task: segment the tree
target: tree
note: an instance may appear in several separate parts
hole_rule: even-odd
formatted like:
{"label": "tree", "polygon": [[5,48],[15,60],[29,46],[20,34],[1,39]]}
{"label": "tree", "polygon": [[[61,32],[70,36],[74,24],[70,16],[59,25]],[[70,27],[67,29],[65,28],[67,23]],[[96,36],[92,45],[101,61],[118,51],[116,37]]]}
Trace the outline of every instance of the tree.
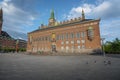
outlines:
{"label": "tree", "polygon": [[120,53],[120,41],[117,37],[116,39],[111,42],[112,41],[107,41],[104,46],[105,46],[105,52],[110,53]]}

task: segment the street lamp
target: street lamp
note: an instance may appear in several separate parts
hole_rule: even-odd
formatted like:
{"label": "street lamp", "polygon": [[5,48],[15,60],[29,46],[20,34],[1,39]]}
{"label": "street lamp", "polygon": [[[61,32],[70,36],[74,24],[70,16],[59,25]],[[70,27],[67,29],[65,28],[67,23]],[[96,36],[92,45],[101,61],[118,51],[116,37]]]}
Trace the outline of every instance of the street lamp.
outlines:
{"label": "street lamp", "polygon": [[18,52],[18,48],[19,40],[18,38],[16,41],[16,52]]}
{"label": "street lamp", "polygon": [[102,49],[103,55],[105,58],[104,46],[104,42],[105,38],[101,38],[102,44]]}

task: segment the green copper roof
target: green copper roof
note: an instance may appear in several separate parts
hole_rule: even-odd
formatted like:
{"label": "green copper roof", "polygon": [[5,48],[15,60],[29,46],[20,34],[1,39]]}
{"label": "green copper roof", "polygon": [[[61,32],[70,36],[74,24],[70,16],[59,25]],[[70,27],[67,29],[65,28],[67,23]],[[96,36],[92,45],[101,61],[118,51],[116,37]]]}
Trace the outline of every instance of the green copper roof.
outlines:
{"label": "green copper roof", "polygon": [[54,10],[52,8],[51,13],[50,19],[54,19]]}

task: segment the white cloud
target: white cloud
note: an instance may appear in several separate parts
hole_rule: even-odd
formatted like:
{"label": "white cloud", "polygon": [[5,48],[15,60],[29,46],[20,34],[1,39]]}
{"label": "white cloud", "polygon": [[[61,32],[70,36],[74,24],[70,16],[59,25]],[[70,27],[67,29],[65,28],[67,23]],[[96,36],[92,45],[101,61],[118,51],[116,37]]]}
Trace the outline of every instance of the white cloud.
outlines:
{"label": "white cloud", "polygon": [[4,2],[8,2],[12,0],[4,0]]}
{"label": "white cloud", "polygon": [[112,4],[111,2],[106,1],[101,4],[97,6],[93,9],[93,13],[91,14],[94,14],[95,17],[108,18],[112,17],[109,15],[114,14],[111,10]]}
{"label": "white cloud", "polygon": [[105,11],[109,9],[111,5],[111,3],[109,2],[103,2],[103,3],[98,6],[97,5],[94,9],[94,12],[100,13]]}
{"label": "white cloud", "polygon": [[[4,14],[3,19],[4,19],[3,26],[3,30],[7,31],[10,35],[13,35],[14,33],[15,32],[18,37],[20,34],[20,33],[28,35],[27,34],[27,30],[25,29],[28,29],[28,26],[32,26],[33,24],[33,20],[35,20],[35,16],[33,15],[29,12],[25,11],[22,9],[17,7],[13,4],[12,4],[11,0],[5,0],[0,3],[0,7],[2,7],[3,11],[3,16]],[[18,38],[15,36],[14,36],[14,37]]]}
{"label": "white cloud", "polygon": [[[115,19],[113,20],[114,19],[106,20],[102,20],[100,26],[101,37],[107,38],[105,39],[108,40],[112,40],[116,38],[120,38],[120,30],[119,32],[120,28],[119,26],[120,26],[119,22],[120,24],[120,19],[118,18],[117,17],[115,21]],[[118,19],[119,19],[119,20],[118,21]]]}
{"label": "white cloud", "polygon": [[84,4],[81,6],[79,6],[75,8],[75,7],[71,9],[71,10],[68,15],[64,14],[64,17],[68,19],[75,18],[76,17],[80,17],[81,16],[82,8],[86,14],[89,15],[89,13],[90,13],[94,10],[92,9],[96,6],[89,4]]}
{"label": "white cloud", "polygon": [[65,18],[70,19],[71,18],[80,17],[81,16],[81,12],[83,8],[85,12],[85,13],[87,17],[92,16],[94,16],[96,18],[105,18],[103,19],[107,18],[120,17],[119,13],[120,15],[120,5],[119,7],[120,0],[107,0],[105,1],[101,0],[104,2],[100,2],[100,0],[99,0],[100,4],[95,5],[97,4],[90,4],[86,3],[77,7],[73,7],[68,14],[69,15],[64,14],[65,16]]}

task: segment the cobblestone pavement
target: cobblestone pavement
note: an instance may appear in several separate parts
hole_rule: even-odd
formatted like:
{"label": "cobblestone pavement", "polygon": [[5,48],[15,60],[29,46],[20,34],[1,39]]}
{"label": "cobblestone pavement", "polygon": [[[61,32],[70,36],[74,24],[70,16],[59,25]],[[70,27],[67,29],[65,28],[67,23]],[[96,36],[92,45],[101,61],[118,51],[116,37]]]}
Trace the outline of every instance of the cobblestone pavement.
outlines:
{"label": "cobblestone pavement", "polygon": [[110,57],[97,56],[89,55],[71,56],[39,56],[20,54],[14,53],[6,54],[8,53],[1,54],[0,52],[0,80],[120,80],[120,58]]}

